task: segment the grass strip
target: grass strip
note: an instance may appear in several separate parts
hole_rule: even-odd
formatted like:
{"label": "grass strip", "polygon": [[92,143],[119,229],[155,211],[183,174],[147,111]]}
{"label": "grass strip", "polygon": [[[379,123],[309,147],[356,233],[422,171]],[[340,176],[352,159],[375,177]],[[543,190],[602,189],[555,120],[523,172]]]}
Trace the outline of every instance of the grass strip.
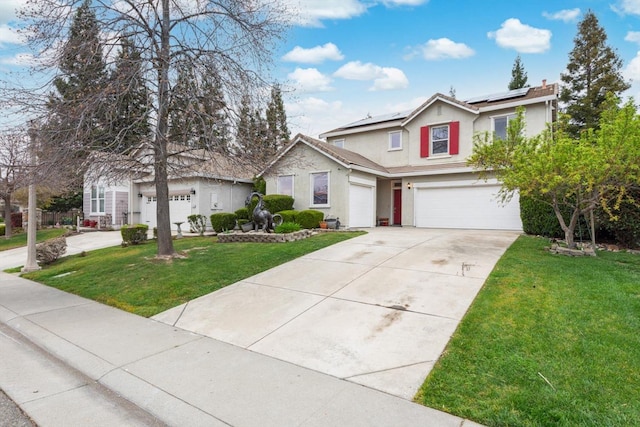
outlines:
{"label": "grass strip", "polygon": [[544,250],[549,241],[522,235],[506,252],[498,263],[458,328],[442,356],[424,383],[415,399],[421,403],[490,426],[517,426],[640,425],[640,292],[640,256],[626,253],[599,252],[598,257],[572,257],[553,255]]}
{"label": "grass strip", "polygon": [[[27,245],[27,232],[20,232],[7,239],[4,236],[0,237],[0,251],[12,249],[25,246]],[[70,230],[63,228],[48,228],[44,229],[38,230],[36,234],[36,241],[41,242],[45,240],[63,235]]]}
{"label": "grass strip", "polygon": [[153,242],[125,248],[115,247],[88,252],[84,256],[78,255],[63,258],[41,270],[23,275],[26,278],[146,317],[151,316],[311,252],[362,234],[362,232],[336,232],[320,234],[300,241],[284,243],[218,243],[215,237],[196,237],[174,240],[174,248],[186,256],[168,261],[155,259],[156,246]]}

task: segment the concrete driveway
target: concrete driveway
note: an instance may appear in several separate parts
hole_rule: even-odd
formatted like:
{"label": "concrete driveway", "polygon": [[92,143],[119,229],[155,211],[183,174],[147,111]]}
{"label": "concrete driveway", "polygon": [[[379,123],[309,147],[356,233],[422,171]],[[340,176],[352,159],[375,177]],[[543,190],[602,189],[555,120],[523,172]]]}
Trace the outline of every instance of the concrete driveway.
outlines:
{"label": "concrete driveway", "polygon": [[380,227],[369,230],[367,234],[312,253],[157,315],[153,319],[279,359],[408,399],[412,398],[441,354],[454,331],[497,261],[519,234],[515,232],[464,230],[450,230]]}

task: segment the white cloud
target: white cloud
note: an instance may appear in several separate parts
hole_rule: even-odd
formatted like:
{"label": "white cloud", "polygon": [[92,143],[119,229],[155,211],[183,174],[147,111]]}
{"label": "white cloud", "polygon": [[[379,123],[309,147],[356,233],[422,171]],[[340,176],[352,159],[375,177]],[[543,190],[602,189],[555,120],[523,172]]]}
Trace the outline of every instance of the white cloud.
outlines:
{"label": "white cloud", "polygon": [[292,135],[302,133],[313,137],[317,137],[321,133],[338,127],[344,124],[357,120],[352,113],[344,111],[342,101],[337,100],[329,102],[323,99],[315,97],[308,97],[285,103],[288,120]]}
{"label": "white cloud", "polygon": [[32,54],[28,53],[19,53],[11,57],[6,57],[0,58],[0,63],[5,65],[24,66],[28,66],[35,65],[39,63]]}
{"label": "white cloud", "polygon": [[283,61],[293,62],[318,64],[328,60],[339,61],[345,58],[343,55],[334,43],[327,43],[326,44],[307,49],[297,46],[283,56]]}
{"label": "white cloud", "polygon": [[640,32],[633,31],[629,31],[623,40],[631,42],[638,43],[640,44]]}
{"label": "white cloud", "polygon": [[293,81],[293,84],[299,92],[307,93],[310,92],[323,92],[332,91],[331,82],[332,82],[331,78],[323,74],[315,68],[296,68],[295,71],[289,74],[288,78]]}
{"label": "white cloud", "polygon": [[616,5],[610,6],[614,11],[621,14],[627,14],[640,15],[640,0],[621,0],[616,7]]}
{"label": "white cloud", "polygon": [[397,68],[389,67],[383,67],[370,63],[362,63],[359,61],[351,61],[341,67],[332,75],[349,80],[357,80],[362,81],[373,80],[373,85],[368,90],[375,91],[403,89],[408,87],[409,83],[407,78],[403,71]]}
{"label": "white cloud", "polygon": [[490,39],[495,39],[497,44],[504,48],[511,48],[521,53],[541,53],[547,51],[550,47],[551,31],[544,29],[535,28],[521,23],[519,19],[511,18],[504,21],[500,29],[494,32],[488,32],[487,35]]}
{"label": "white cloud", "polygon": [[25,42],[24,38],[16,29],[4,24],[0,24],[0,46],[3,46],[5,44],[24,44]]}
{"label": "white cloud", "polygon": [[[419,47],[419,51],[426,60],[440,60],[449,58],[458,59],[466,58],[474,55],[475,51],[463,43],[458,43],[446,38],[441,38],[439,39],[432,39],[423,45]],[[415,56],[415,52],[414,54],[410,56]]]}
{"label": "white cloud", "polygon": [[282,0],[291,10],[295,24],[303,26],[316,27],[322,27],[322,20],[329,19],[335,20],[338,19],[349,19],[361,15],[367,10],[367,6],[362,3],[358,0]]}
{"label": "white cloud", "polygon": [[631,80],[635,82],[640,82],[640,50],[636,55],[628,64],[623,71],[623,76],[627,79]]}
{"label": "white cloud", "polygon": [[27,4],[27,0],[2,0],[0,3],[0,24],[5,24],[15,19],[17,10]]}
{"label": "white cloud", "polygon": [[560,20],[566,23],[571,22],[575,22],[582,11],[578,7],[573,9],[567,9],[561,10],[557,12],[551,13],[545,11],[542,15],[546,18],[552,20]]}

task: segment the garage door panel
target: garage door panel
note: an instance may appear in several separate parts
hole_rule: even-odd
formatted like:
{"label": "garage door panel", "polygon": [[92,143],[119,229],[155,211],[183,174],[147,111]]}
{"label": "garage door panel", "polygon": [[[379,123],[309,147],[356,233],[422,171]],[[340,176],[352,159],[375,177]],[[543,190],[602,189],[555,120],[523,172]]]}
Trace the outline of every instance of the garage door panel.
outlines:
{"label": "garage door panel", "polygon": [[349,227],[373,227],[374,208],[373,187],[351,184],[349,188],[350,189],[349,200]]}
{"label": "garage door panel", "polygon": [[[169,206],[171,229],[176,231],[177,227],[173,222],[188,222],[187,218],[192,213],[191,204],[191,194],[186,194],[184,195],[170,196]],[[152,228],[157,226],[157,200],[156,196],[148,196],[146,200],[143,203],[142,211],[143,213],[142,222]]]}
{"label": "garage door panel", "polygon": [[498,202],[498,194],[500,186],[489,185],[491,186],[473,186],[438,188],[416,189],[415,210],[415,221],[417,227],[448,228],[495,229],[522,230],[522,226],[520,218],[518,195],[514,195],[513,199],[508,204],[504,205]]}

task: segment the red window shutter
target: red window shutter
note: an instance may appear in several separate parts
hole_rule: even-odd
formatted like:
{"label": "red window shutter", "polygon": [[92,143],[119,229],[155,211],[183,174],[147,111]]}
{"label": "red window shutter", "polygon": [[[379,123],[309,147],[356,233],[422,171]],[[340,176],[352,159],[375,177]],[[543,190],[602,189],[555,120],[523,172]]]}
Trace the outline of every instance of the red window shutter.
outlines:
{"label": "red window shutter", "polygon": [[420,156],[423,157],[429,157],[429,151],[430,153],[429,144],[429,126],[425,126],[420,128]]}
{"label": "red window shutter", "polygon": [[449,135],[450,139],[449,144],[449,154],[454,155],[459,153],[459,122],[451,122],[449,126]]}

